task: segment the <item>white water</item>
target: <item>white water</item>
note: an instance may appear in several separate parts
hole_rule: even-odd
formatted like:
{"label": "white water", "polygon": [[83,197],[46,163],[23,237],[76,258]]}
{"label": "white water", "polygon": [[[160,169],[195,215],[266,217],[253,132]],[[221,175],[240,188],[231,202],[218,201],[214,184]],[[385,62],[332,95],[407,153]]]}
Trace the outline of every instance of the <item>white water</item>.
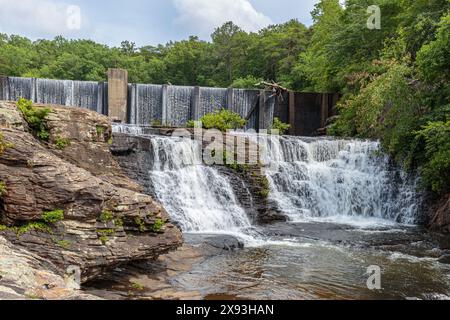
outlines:
{"label": "white water", "polygon": [[249,228],[251,224],[243,208],[240,207],[230,184],[226,178],[220,175],[216,169],[201,164],[201,153],[199,153],[199,144],[189,139],[160,137],[152,137],[151,141],[153,148],[153,168],[150,174],[158,200],[162,202],[172,218],[179,223],[183,231],[194,232],[218,232],[222,231],[235,232],[242,228]]}
{"label": "white water", "polygon": [[413,224],[417,221],[419,199],[415,191],[415,184],[408,180],[403,172],[392,167],[387,156],[380,154],[379,142],[354,140],[310,139],[304,139],[293,137],[267,137],[267,150],[266,159],[271,165],[265,170],[271,186],[271,199],[275,201],[282,212],[286,213],[292,221],[301,221],[310,220],[329,221],[364,226],[393,224],[398,223]]}
{"label": "white water", "polygon": [[[270,197],[282,213],[286,214],[294,222],[312,221],[331,222],[354,225],[361,228],[382,227],[392,227],[398,223],[413,224],[417,222],[418,210],[420,199],[415,191],[415,182],[408,180],[404,173],[391,165],[388,157],[379,152],[379,143],[370,141],[268,136],[262,139],[265,169],[271,188]],[[155,194],[175,221],[187,232],[200,232],[231,233],[247,240],[255,240],[251,226],[251,222],[237,200],[228,179],[220,174],[215,168],[201,164],[200,143],[189,139],[155,136],[149,136],[152,146],[152,169],[149,174],[153,184]],[[136,135],[145,135],[144,128],[127,125],[113,125],[113,131]]]}

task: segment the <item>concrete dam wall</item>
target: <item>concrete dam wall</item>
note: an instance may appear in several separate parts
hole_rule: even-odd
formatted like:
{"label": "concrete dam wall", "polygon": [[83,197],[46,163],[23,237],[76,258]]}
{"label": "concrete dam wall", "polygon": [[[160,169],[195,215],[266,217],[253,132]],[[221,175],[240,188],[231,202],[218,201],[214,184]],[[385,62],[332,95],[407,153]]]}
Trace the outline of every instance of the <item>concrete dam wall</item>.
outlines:
{"label": "concrete dam wall", "polygon": [[335,113],[334,108],[338,97],[332,94],[312,93],[285,93],[281,96],[276,96],[271,92],[262,90],[248,89],[219,88],[128,83],[126,70],[112,69],[108,73],[108,82],[102,82],[42,79],[36,78],[0,77],[0,100],[8,100],[15,101],[22,97],[31,100],[35,103],[54,104],[87,108],[94,111],[110,116],[114,121],[131,124],[142,125],[161,125],[175,127],[184,127],[189,120],[198,120],[205,114],[222,109],[227,109],[237,113],[248,120],[247,129],[269,129],[275,116],[282,121],[291,125],[290,134],[308,136],[316,134],[318,129],[325,127],[326,119]]}

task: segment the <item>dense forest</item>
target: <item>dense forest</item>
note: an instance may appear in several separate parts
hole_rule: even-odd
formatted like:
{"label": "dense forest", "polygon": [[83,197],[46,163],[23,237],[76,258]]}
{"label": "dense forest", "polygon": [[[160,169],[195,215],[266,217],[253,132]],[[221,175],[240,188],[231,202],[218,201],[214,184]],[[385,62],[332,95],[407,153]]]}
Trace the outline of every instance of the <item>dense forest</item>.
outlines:
{"label": "dense forest", "polygon": [[[165,45],[138,47],[132,42],[124,41],[120,47],[111,48],[88,40],[68,40],[58,36],[53,40],[32,41],[21,36],[0,34],[0,71],[1,75],[101,81],[105,79],[106,71],[110,66],[128,69],[130,82],[188,85],[251,87],[261,80],[271,80],[297,91],[325,91],[342,93],[342,98],[339,104],[340,116],[328,132],[333,135],[380,139],[385,150],[408,170],[420,170],[425,187],[437,194],[448,194],[450,185],[450,1],[443,0],[347,0],[344,7],[338,0],[320,0],[312,13],[314,24],[308,28],[295,19],[283,24],[270,26],[255,33],[247,33],[231,22],[216,29],[208,42],[193,36],[186,40],[169,43]],[[381,29],[367,29],[368,7],[375,4],[381,8]]]}

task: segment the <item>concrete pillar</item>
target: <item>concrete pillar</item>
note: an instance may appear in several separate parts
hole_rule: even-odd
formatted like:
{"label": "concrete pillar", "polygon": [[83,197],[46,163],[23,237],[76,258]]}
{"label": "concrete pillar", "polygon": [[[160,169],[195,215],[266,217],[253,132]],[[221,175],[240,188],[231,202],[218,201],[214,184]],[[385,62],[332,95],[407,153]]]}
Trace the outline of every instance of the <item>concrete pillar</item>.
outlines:
{"label": "concrete pillar", "polygon": [[289,111],[288,115],[290,127],[289,134],[292,135],[296,135],[295,120],[295,92],[291,91],[289,91]]}
{"label": "concrete pillar", "polygon": [[201,110],[200,109],[200,87],[196,86],[194,89],[192,98],[191,111],[191,119],[199,122]]}
{"label": "concrete pillar", "polygon": [[128,78],[128,74],[127,70],[121,69],[108,69],[108,115],[113,121],[125,123],[127,122],[127,112]]}
{"label": "concrete pillar", "polygon": [[267,129],[265,126],[265,99],[266,93],[265,95],[265,90],[260,90],[259,101],[259,118],[258,120],[259,124],[258,129],[260,130]]}
{"label": "concrete pillar", "polygon": [[7,91],[8,78],[5,76],[0,76],[0,100],[5,100],[9,99],[7,98],[6,89]]}
{"label": "concrete pillar", "polygon": [[168,109],[168,94],[167,96],[168,90],[168,85],[163,85],[162,88],[162,125],[164,126],[168,126],[170,121],[169,117],[170,117]]}
{"label": "concrete pillar", "polygon": [[236,110],[233,110],[234,91],[234,89],[232,88],[228,88],[227,91],[227,104],[226,108],[229,110],[234,111]]}

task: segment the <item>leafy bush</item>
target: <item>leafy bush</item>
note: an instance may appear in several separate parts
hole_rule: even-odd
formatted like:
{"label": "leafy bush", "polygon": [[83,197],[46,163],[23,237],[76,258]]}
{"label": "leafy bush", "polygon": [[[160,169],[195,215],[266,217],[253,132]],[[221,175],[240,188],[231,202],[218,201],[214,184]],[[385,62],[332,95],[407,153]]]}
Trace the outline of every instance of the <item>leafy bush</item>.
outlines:
{"label": "leafy bush", "polygon": [[277,117],[275,117],[274,120],[273,124],[270,129],[269,131],[271,134],[272,130],[277,130],[280,135],[285,135],[283,134],[287,133],[291,126],[288,124],[281,122],[281,120]]}
{"label": "leafy bush", "polygon": [[4,138],[2,133],[0,131],[0,155],[2,155],[4,151],[8,148],[14,147],[13,146],[13,144],[4,142]]}
{"label": "leafy bush", "polygon": [[31,222],[19,227],[13,227],[12,230],[16,231],[17,235],[19,236],[23,234],[27,233],[31,231],[37,231],[45,233],[52,233],[52,231],[50,227],[45,223],[41,222]]}
{"label": "leafy bush", "polygon": [[425,144],[425,152],[426,160],[421,170],[422,176],[426,187],[437,193],[442,194],[450,191],[450,120],[444,121],[430,122],[415,133],[417,142]]}
{"label": "leafy bush", "polygon": [[114,218],[113,212],[106,210],[101,213],[99,218],[101,222],[106,223],[112,221]]}
{"label": "leafy bush", "polygon": [[0,182],[0,197],[1,197],[5,194],[6,190],[6,186],[5,182],[1,181]]}
{"label": "leafy bush", "polygon": [[263,81],[263,79],[254,77],[255,76],[248,75],[248,76],[241,78],[235,79],[231,85],[232,89],[233,88],[250,89],[258,87],[256,85]]}
{"label": "leafy bush", "polygon": [[[234,129],[240,129],[245,126],[246,122],[240,115],[234,112],[224,109],[220,110],[222,111],[218,111],[204,115],[200,120],[202,123],[203,128],[208,129],[217,129],[223,132]],[[193,125],[192,121],[187,125]]]}
{"label": "leafy bush", "polygon": [[58,150],[62,150],[66,148],[66,147],[70,145],[70,140],[67,138],[65,138],[57,137],[55,141],[55,146]]}
{"label": "leafy bush", "polygon": [[62,210],[54,210],[56,211],[52,211],[44,212],[41,217],[44,222],[49,223],[55,223],[63,220],[64,218],[64,211]]}
{"label": "leafy bush", "polygon": [[157,219],[154,223],[152,227],[153,232],[158,232],[162,231],[164,225],[164,221],[161,219]]}
{"label": "leafy bush", "polygon": [[45,122],[45,119],[50,112],[51,112],[51,108],[34,108],[32,101],[22,98],[21,97],[17,103],[18,108],[23,114],[24,118],[32,129],[36,131],[37,137],[43,140],[48,140],[49,134],[47,126]]}

